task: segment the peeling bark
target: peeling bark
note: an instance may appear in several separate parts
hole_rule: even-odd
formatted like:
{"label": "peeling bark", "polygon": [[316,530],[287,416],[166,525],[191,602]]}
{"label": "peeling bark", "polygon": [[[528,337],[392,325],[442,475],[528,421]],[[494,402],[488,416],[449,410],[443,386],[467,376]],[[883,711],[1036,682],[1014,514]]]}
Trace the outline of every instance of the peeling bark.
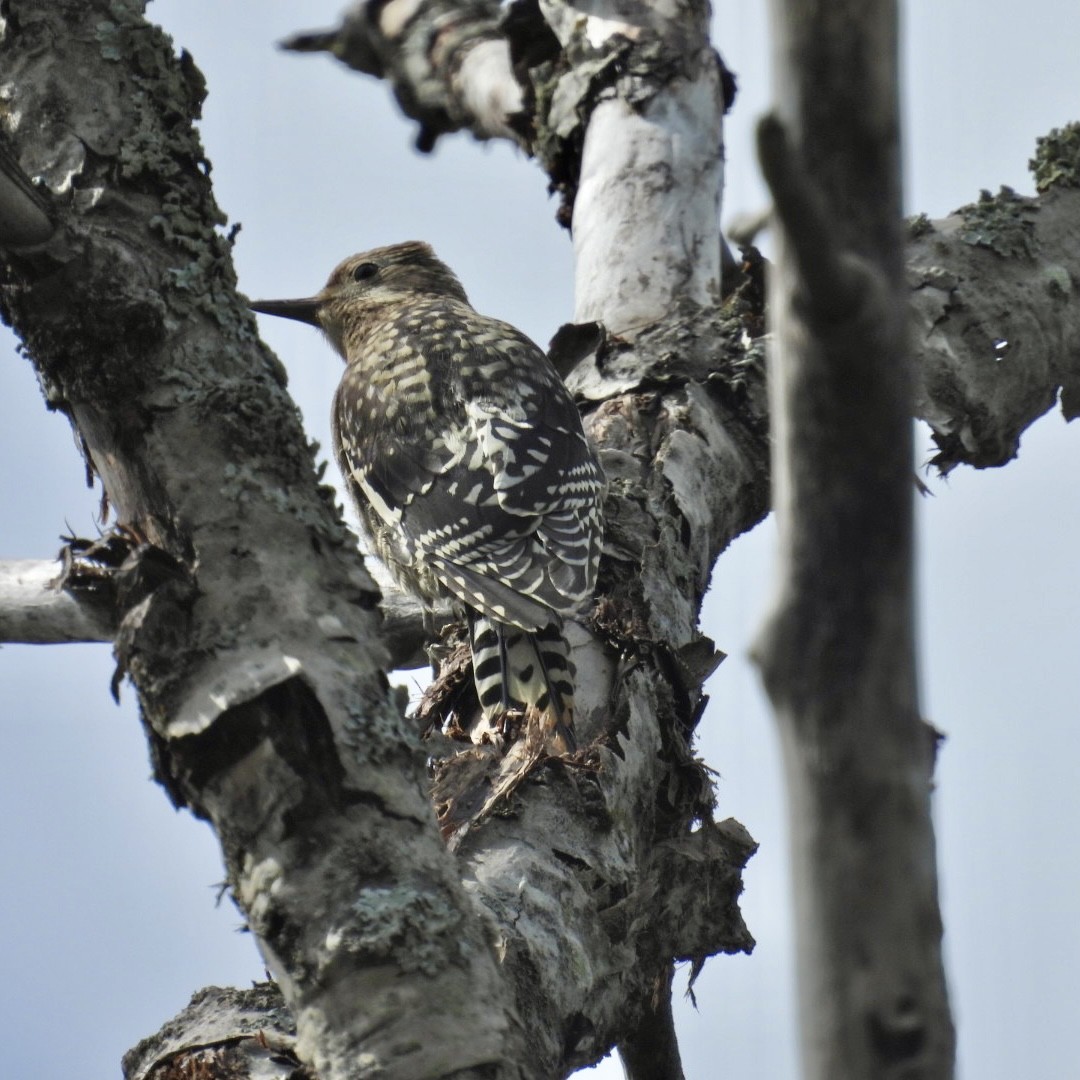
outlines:
{"label": "peeling bark", "polygon": [[[117,577],[115,652],[137,689],[157,774],[173,799],[211,822],[222,844],[230,888],[297,1023],[295,1053],[322,1077],[555,1076],[596,1061],[653,1014],[656,982],[678,952],[694,958],[752,947],[735,903],[752,843],[737,827],[711,826],[712,786],[689,747],[716,650],[696,629],[697,609],[715,553],[764,513],[766,444],[749,378],[740,389],[745,323],[738,311],[702,313],[689,299],[633,344],[585,330],[572,349],[592,429],[612,474],[611,539],[596,618],[575,637],[582,731],[593,743],[579,763],[547,762],[492,816],[456,837],[453,857],[441,843],[427,792],[427,754],[382,675],[388,659],[377,594],[315,473],[278,364],[261,346],[234,286],[227,245],[190,124],[203,92],[191,59],[174,60],[162,35],[141,20],[137,4],[12,3],[1,48],[13,100],[11,136],[19,161],[51,191],[58,232],[42,249],[6,253],[2,312],[22,334],[53,406],[69,414],[132,549]],[[658,902],[659,874],[676,868],[699,903],[693,918]],[[704,507],[692,501],[690,471],[707,465],[718,483]]]}
{"label": "peeling bark", "polygon": [[[236,295],[228,248],[189,118],[197,115],[204,87],[189,57],[175,58],[164,34],[142,21],[140,4],[8,3],[2,51],[12,135],[21,164],[49,186],[58,218],[58,232],[42,249],[7,255],[2,307],[31,352],[52,405],[72,417],[118,520],[138,542],[140,554],[124,595],[115,651],[136,686],[158,777],[172,797],[212,823],[222,844],[229,884],[297,1021],[299,1055],[325,1079],[360,1075],[358,1062],[388,1063],[386,1076],[429,1077],[517,1058],[516,1022],[482,922],[438,836],[426,790],[426,756],[386,682],[375,591],[326,490],[318,487],[312,457],[277,363],[256,338],[252,317]],[[418,1046],[410,1033],[417,1014],[441,1016],[433,1042]]]}
{"label": "peeling bark", "polygon": [[[578,317],[607,323],[566,327],[552,348],[584,411],[610,483],[601,588],[588,624],[572,627],[583,751],[575,762],[543,762],[500,810],[454,835],[452,857],[442,848],[428,797],[427,756],[464,775],[473,763],[445,740],[421,744],[382,675],[390,659],[416,658],[426,630],[415,609],[396,615],[368,577],[316,476],[277,362],[259,345],[240,301],[191,124],[203,92],[191,58],[175,61],[132,3],[11,3],[2,55],[14,159],[47,189],[58,232],[39,248],[7,251],[0,305],[25,338],[52,404],[72,416],[117,515],[138,550],[114,605],[117,656],[136,684],[159,775],[173,798],[211,820],[223,844],[230,884],[296,1020],[296,1039],[270,999],[233,1003],[221,1000],[223,1027],[204,1030],[217,998],[177,1019],[186,1034],[137,1049],[127,1075],[144,1076],[183,1053],[251,1052],[249,1071],[268,1067],[245,1010],[266,1008],[283,1050],[316,1067],[321,1075],[559,1077],[619,1045],[632,1075],[679,1075],[669,1005],[671,962],[752,947],[736,905],[752,841],[736,822],[711,823],[712,785],[691,751],[705,679],[721,658],[696,622],[714,558],[770,506],[759,262],[749,253],[744,282],[719,311],[719,118],[732,84],[705,40],[705,5],[591,4],[467,4],[401,1],[356,6],[339,30],[293,39],[290,48],[329,51],[360,71],[389,79],[405,113],[418,121],[422,150],[450,130],[510,139],[536,155],[560,193],[578,253]],[[913,301],[927,323],[923,409],[942,437],[942,464],[991,462],[1059,383],[1077,385],[1071,308],[1050,295],[1038,322],[1061,347],[1019,409],[997,382],[1020,364],[970,376],[1004,312],[990,309],[978,334],[956,316],[1003,258],[942,226],[913,240]],[[1069,215],[1073,191],[1044,196],[1031,243],[1049,282],[1078,281],[1066,244],[1053,250],[1053,214]],[[651,164],[644,178],[616,150],[629,137]],[[875,1029],[888,1044],[910,1017],[893,1010]],[[58,627],[80,625],[63,593],[53,597]],[[465,775],[460,787],[481,800],[489,789]],[[1008,324],[1010,343],[1029,340],[1030,327]]]}
{"label": "peeling bark", "polygon": [[575,253],[576,319],[601,321],[611,332],[622,335],[662,319],[677,298],[706,308],[719,302],[721,241],[718,224],[722,171],[723,68],[708,39],[708,7],[693,0],[664,6],[647,3],[593,5],[584,16],[576,5],[545,0],[541,7],[573,66],[557,80],[546,122],[563,142],[580,139],[580,161],[574,170],[572,231]]}

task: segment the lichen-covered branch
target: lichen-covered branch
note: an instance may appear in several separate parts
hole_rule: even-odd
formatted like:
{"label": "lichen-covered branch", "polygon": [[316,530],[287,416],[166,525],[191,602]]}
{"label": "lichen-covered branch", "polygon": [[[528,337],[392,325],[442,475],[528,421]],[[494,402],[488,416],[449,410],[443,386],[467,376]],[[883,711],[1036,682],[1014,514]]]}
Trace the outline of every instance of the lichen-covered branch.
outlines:
{"label": "lichen-covered branch", "polygon": [[774,198],[779,229],[777,263],[770,281],[770,392],[773,438],[773,489],[779,536],[779,589],[755,652],[781,730],[791,827],[803,1072],[806,1079],[907,1077],[943,1080],[952,1075],[954,1036],[945,989],[930,796],[934,745],[918,714],[914,635],[911,445],[914,371],[907,345],[908,297],[903,276],[896,11],[893,1],[822,6],[775,0],[773,10],[777,113],[759,126],[759,155]]}
{"label": "lichen-covered branch", "polygon": [[[323,488],[277,361],[258,343],[252,318],[236,293],[229,252],[193,128],[205,88],[189,57],[174,57],[169,39],[142,19],[141,4],[119,2],[37,4],[15,0],[6,6],[1,50],[13,150],[25,172],[42,178],[54,201],[58,231],[39,249],[6,252],[0,304],[33,358],[52,405],[72,417],[117,518],[135,546],[118,601],[117,659],[136,685],[158,777],[174,800],[211,821],[222,844],[228,882],[296,1019],[299,1055],[326,1080],[359,1075],[358,1061],[387,1062],[385,1076],[428,1077],[517,1059],[515,1021],[485,930],[439,837],[426,791],[426,755],[386,682],[375,589]],[[413,1040],[417,1016],[441,1016],[429,1043]]]}
{"label": "lichen-covered branch", "polygon": [[1080,416],[1080,312],[1075,298],[1080,275],[1080,164],[1078,125],[1042,138],[1034,165],[1041,192],[1037,198],[1025,198],[1005,188],[994,197],[985,191],[979,201],[938,222],[919,217],[908,224],[907,275],[913,308],[912,345],[920,370],[915,412],[930,424],[939,450],[932,463],[945,473],[961,463],[981,467],[1002,465],[1016,456],[1023,431],[1059,400],[1066,420]]}
{"label": "lichen-covered branch", "polygon": [[[704,703],[700,685],[721,657],[696,624],[714,558],[769,507],[760,263],[750,257],[742,287],[718,309],[719,116],[730,86],[705,37],[704,5],[578,5],[388,2],[355,8],[339,31],[292,42],[296,48],[328,49],[360,70],[389,79],[425,146],[452,129],[511,139],[537,155],[559,193],[578,248],[578,317],[607,323],[564,328],[554,350],[600,450],[609,482],[605,552],[597,605],[585,625],[572,627],[583,751],[573,762],[543,762],[487,815],[496,755],[436,736],[422,745],[382,674],[390,659],[415,658],[429,626],[378,596],[315,473],[276,361],[260,347],[239,298],[191,125],[203,88],[190,57],[175,61],[134,2],[41,5],[11,0],[3,52],[13,152],[23,171],[44,181],[58,233],[38,248],[7,252],[1,302],[26,341],[53,404],[72,417],[132,548],[110,608],[119,661],[136,683],[159,775],[172,796],[210,819],[221,837],[230,883],[294,1015],[277,1045],[331,1077],[360,1075],[554,1077],[595,1061],[618,1042],[633,1075],[676,1074],[678,1054],[664,1002],[674,957],[693,959],[752,946],[735,904],[752,843],[737,825],[711,823],[712,788],[690,745]],[[200,1044],[207,1008],[199,1007],[130,1067],[134,1077]],[[428,758],[436,759],[436,790],[456,799],[448,856],[429,805]],[[260,1056],[245,1018],[221,1042]]]}
{"label": "lichen-covered branch", "polygon": [[[634,1029],[671,961],[656,945],[703,954],[751,945],[735,903],[749,844],[733,833],[705,828],[715,847],[686,857],[714,923],[680,935],[645,932],[657,912],[654,850],[711,814],[711,787],[688,745],[703,704],[700,684],[719,658],[695,626],[714,554],[765,512],[765,448],[759,388],[740,341],[761,322],[749,303],[723,317],[687,301],[634,343],[607,337],[577,361],[578,382],[611,479],[609,548],[596,615],[577,640],[582,730],[595,744],[574,763],[548,762],[513,794],[513,815],[474,820],[454,836],[456,859],[443,846],[429,800],[426,748],[385,683],[385,628],[376,610],[378,595],[316,474],[277,363],[261,346],[235,289],[228,249],[189,118],[197,114],[203,85],[189,57],[177,59],[134,2],[33,4],[11,0],[1,50],[13,103],[10,134],[21,168],[42,179],[55,205],[58,232],[39,250],[5,253],[3,312],[24,337],[52,404],[71,416],[129,545],[115,595],[117,661],[136,685],[159,779],[173,798],[211,821],[222,843],[229,885],[297,1022],[295,1052],[326,1080],[380,1070],[386,1077],[555,1076],[596,1060]],[[706,504],[692,498],[703,468],[717,481]]]}

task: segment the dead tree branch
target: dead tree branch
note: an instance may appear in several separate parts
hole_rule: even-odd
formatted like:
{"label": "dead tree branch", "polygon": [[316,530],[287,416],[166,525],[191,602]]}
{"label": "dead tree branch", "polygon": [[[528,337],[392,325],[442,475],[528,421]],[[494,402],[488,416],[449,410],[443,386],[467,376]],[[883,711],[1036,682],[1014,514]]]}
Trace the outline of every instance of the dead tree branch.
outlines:
{"label": "dead tree branch", "polygon": [[[2,311],[21,333],[53,405],[71,417],[135,554],[117,598],[116,655],[138,692],[159,778],[173,798],[211,821],[221,841],[231,889],[296,1020],[298,1055],[328,1080],[378,1065],[386,1076],[555,1076],[594,1061],[635,1028],[674,952],[695,958],[752,945],[736,907],[741,867],[753,848],[743,835],[709,824],[712,787],[689,744],[703,705],[701,682],[720,658],[695,623],[713,558],[764,512],[766,444],[743,341],[743,316],[676,308],[634,342],[601,337],[577,360],[584,399],[612,481],[608,554],[595,620],[577,644],[581,729],[596,744],[576,768],[551,763],[514,794],[513,816],[492,818],[455,834],[456,859],[443,848],[428,797],[428,753],[385,682],[387,650],[374,587],[316,474],[278,365],[258,342],[233,280],[228,248],[191,125],[204,92],[197,70],[131,9],[110,3],[39,5],[11,0],[1,50],[15,90],[13,144],[22,167],[48,185],[59,205],[57,234],[38,251],[6,253]],[[691,918],[656,903],[658,850],[675,860],[699,905]],[[693,489],[706,472],[716,483],[700,506]],[[668,849],[698,822],[701,840]]]}
{"label": "dead tree branch", "polygon": [[[251,316],[236,293],[229,253],[193,126],[204,92],[200,74],[132,4],[12,2],[6,6],[1,58],[11,92],[12,144],[22,167],[48,184],[58,209],[58,230],[42,248],[7,253],[0,303],[32,356],[51,403],[73,419],[118,520],[138,545],[120,600],[117,660],[136,685],[158,777],[175,802],[211,821],[222,844],[229,884],[297,1021],[299,1054],[326,1080],[355,1076],[364,1056],[389,1063],[386,1076],[434,1076],[518,1058],[519,1028],[481,918],[435,828],[423,749],[386,682],[375,589],[335,511],[332,495],[317,484],[313,458],[276,361],[258,341]],[[422,1015],[432,1040],[412,1038]]]}
{"label": "dead tree branch", "polygon": [[774,442],[773,492],[780,535],[779,595],[755,650],[781,729],[792,835],[803,1067],[806,1078],[951,1077],[954,1039],[944,981],[930,797],[934,744],[918,713],[914,648],[911,441],[914,373],[907,345],[907,302],[902,261],[895,5],[891,2],[823,7],[781,0],[773,4],[778,112],[759,129],[759,155],[776,204],[780,247],[770,290],[770,314],[775,333],[769,362]]}

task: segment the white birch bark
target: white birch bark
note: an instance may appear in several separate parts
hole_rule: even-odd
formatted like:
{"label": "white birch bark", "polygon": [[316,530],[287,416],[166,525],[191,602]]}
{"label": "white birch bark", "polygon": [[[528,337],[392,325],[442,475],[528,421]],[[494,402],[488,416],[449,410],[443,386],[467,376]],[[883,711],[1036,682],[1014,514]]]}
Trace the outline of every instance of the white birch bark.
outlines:
{"label": "white birch bark", "polygon": [[103,642],[112,640],[117,630],[111,604],[95,603],[93,596],[81,600],[61,587],[65,566],[57,560],[15,560],[0,563],[0,643],[44,643]]}
{"label": "white birch bark", "polygon": [[[601,321],[614,334],[632,338],[634,330],[663,319],[679,299],[707,308],[720,302],[720,250],[719,209],[722,184],[722,92],[719,60],[708,40],[707,7],[697,2],[591,4],[584,13],[579,5],[547,0],[540,6],[563,47],[570,55],[648,57],[656,74],[670,70],[669,77],[644,76],[640,61],[627,63],[625,76],[615,78],[588,114],[573,210],[572,230],[575,254],[575,317],[578,322]],[[555,116],[556,125],[582,105],[569,83],[562,83],[565,98]]]}
{"label": "white birch bark", "polygon": [[[132,557],[117,578],[121,615],[116,640],[117,659],[136,684],[158,778],[173,799],[211,822],[221,841],[230,887],[296,1019],[298,1053],[326,1080],[356,1077],[378,1064],[387,1076],[432,1077],[518,1058],[519,1033],[485,930],[438,835],[427,793],[425,755],[385,681],[373,585],[315,478],[313,462],[276,363],[255,337],[253,320],[236,295],[228,254],[192,127],[177,118],[197,114],[202,91],[196,71],[174,57],[169,39],[142,20],[139,4],[9,3],[0,51],[11,134],[24,169],[43,178],[55,197],[58,231],[41,250],[9,253],[5,314],[21,332],[53,404],[73,418],[118,520],[134,540]],[[417,1016],[429,1017],[430,1042],[414,1039]]]}
{"label": "white birch bark", "polygon": [[[58,194],[78,178],[76,198],[57,202],[58,233],[42,253],[7,255],[18,290],[4,295],[5,312],[23,334],[53,403],[71,415],[134,550],[118,582],[117,655],[138,690],[158,776],[172,796],[212,822],[221,841],[231,889],[297,1022],[295,1052],[324,1077],[484,1075],[551,1077],[590,1063],[664,1015],[649,1004],[674,961],[751,947],[734,902],[752,842],[736,824],[711,824],[709,782],[687,747],[715,650],[695,631],[696,609],[713,555],[733,526],[756,514],[764,443],[755,435],[738,445],[723,436],[727,409],[691,386],[716,368],[714,332],[650,406],[642,396],[594,410],[591,424],[623,486],[612,498],[613,597],[581,644],[582,728],[598,741],[578,769],[550,766],[514,795],[515,820],[472,821],[455,835],[456,859],[442,846],[427,795],[426,754],[387,688],[375,590],[315,482],[310,456],[273,360],[260,348],[232,290],[231,270],[194,136],[176,118],[196,109],[202,87],[132,7],[86,4],[40,8],[13,0],[3,48],[18,156]],[[685,528],[673,516],[666,483],[705,458],[733,482]],[[663,358],[670,330],[662,327],[623,363],[644,385]],[[461,777],[473,763],[466,753],[440,763]],[[628,662],[639,627],[651,643]],[[662,884],[674,876],[689,888],[673,893]]]}

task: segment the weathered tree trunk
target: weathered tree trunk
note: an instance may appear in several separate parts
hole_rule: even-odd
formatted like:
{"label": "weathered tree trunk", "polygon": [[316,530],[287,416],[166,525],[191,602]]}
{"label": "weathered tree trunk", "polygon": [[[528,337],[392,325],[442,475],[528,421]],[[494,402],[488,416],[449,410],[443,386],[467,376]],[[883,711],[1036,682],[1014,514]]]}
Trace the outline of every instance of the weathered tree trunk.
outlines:
{"label": "weathered tree trunk", "polygon": [[[326,1079],[359,1075],[363,1060],[393,1061],[397,1076],[433,1076],[519,1056],[520,1035],[486,931],[434,826],[423,750],[386,684],[373,587],[313,470],[313,462],[277,363],[262,347],[234,287],[229,252],[191,125],[204,93],[198,73],[131,4],[11,3],[7,8],[2,60],[20,123],[15,133],[21,164],[52,188],[59,229],[45,246],[10,255],[4,307],[34,357],[52,403],[70,415],[132,550],[117,576],[117,660],[136,684],[159,778],[174,800],[212,822],[222,844],[230,885],[297,1020],[299,1053]],[[427,1016],[432,1040],[415,1041],[416,1014]]]}
{"label": "weathered tree trunk", "polygon": [[907,343],[908,308],[902,252],[896,10],[893,2],[823,5],[794,0],[772,4],[778,112],[761,123],[758,148],[779,224],[778,253],[770,290],[773,487],[780,546],[779,593],[756,652],[782,735],[792,846],[803,1073],[808,1080],[914,1077],[941,1080],[952,1075],[954,1035],[946,997],[930,800],[935,738],[919,716],[914,647],[912,425],[914,371]]}
{"label": "weathered tree trunk", "polygon": [[[53,403],[72,418],[121,528],[109,552],[81,553],[64,596],[103,576],[106,612],[66,633],[85,637],[114,625],[118,661],[136,685],[159,777],[173,798],[211,821],[221,841],[230,885],[296,1023],[268,1016],[275,1054],[297,1055],[324,1077],[556,1076],[593,1061],[646,1026],[671,1028],[655,994],[667,992],[672,962],[752,946],[735,904],[752,841],[736,823],[711,823],[711,784],[688,746],[702,706],[700,685],[719,657],[696,629],[696,612],[715,554],[764,512],[766,445],[758,411],[732,405],[743,324],[697,308],[718,289],[719,73],[698,12],[692,53],[668,40],[678,20],[591,46],[576,30],[568,47],[603,76],[588,82],[564,59],[545,73],[578,93],[581,124],[599,96],[663,102],[667,93],[699,103],[711,195],[694,204],[684,237],[704,236],[717,251],[701,263],[680,251],[654,273],[665,313],[679,274],[703,278],[688,303],[630,340],[604,340],[594,327],[563,333],[561,362],[573,363],[611,481],[608,551],[595,619],[576,630],[580,731],[591,744],[577,768],[550,763],[513,795],[513,817],[463,817],[445,850],[428,797],[427,756],[442,753],[440,784],[452,773],[465,805],[472,757],[440,742],[423,747],[387,686],[378,598],[316,477],[277,364],[260,346],[238,297],[191,120],[203,90],[190,59],[178,62],[135,5],[58,3],[11,2],[0,56],[14,88],[16,158],[51,191],[56,233],[45,244],[9,248],[3,312],[22,334]],[[125,1064],[131,1077],[188,1050],[204,1055],[231,1035],[208,1019],[218,1001],[241,1038],[268,997],[233,1002],[206,994],[158,1040],[140,1046]],[[617,205],[634,180],[625,171],[599,201]],[[649,120],[651,142],[670,157],[662,114]],[[680,1069],[672,1031],[666,1030],[668,1076]],[[702,503],[693,491],[703,469],[716,480]],[[490,790],[486,773],[473,786],[479,804]],[[670,61],[649,73],[652,54]]]}

